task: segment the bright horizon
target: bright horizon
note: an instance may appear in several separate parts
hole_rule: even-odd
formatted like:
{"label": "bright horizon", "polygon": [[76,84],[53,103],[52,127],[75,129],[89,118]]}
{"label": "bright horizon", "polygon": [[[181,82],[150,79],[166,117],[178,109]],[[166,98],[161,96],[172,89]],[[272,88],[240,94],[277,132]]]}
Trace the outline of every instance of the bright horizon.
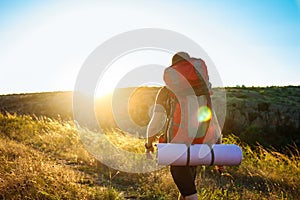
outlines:
{"label": "bright horizon", "polygon": [[[183,34],[196,42],[206,51],[218,70],[224,86],[244,85],[248,87],[255,86],[277,86],[300,85],[299,73],[300,69],[300,1],[287,1],[283,0],[265,1],[256,0],[244,2],[236,0],[220,1],[222,0],[204,1],[142,1],[132,3],[132,1],[91,1],[87,2],[77,1],[44,1],[29,0],[9,2],[0,1],[0,94],[57,91],[72,91],[79,71],[82,65],[92,51],[105,41],[118,34],[140,28],[158,28],[171,30]],[[113,86],[117,85],[126,87],[142,85],[146,83],[163,84],[161,71],[170,64],[171,54],[152,52],[142,52],[141,54],[128,56],[115,65],[109,76],[101,86],[102,93],[110,91]],[[162,66],[153,74],[140,72],[139,80],[129,81],[134,79],[130,76],[124,76],[135,66],[154,64]],[[123,80],[122,84],[118,83],[119,79]],[[121,66],[124,71],[120,70]]]}

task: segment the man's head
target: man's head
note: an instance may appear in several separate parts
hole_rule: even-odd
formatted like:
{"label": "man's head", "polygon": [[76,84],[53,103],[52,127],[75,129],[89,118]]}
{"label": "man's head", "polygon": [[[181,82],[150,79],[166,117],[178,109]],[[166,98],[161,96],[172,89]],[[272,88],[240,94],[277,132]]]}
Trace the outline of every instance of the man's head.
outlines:
{"label": "man's head", "polygon": [[172,58],[172,65],[173,65],[181,61],[185,60],[189,60],[190,58],[189,54],[185,52],[179,52],[175,54]]}

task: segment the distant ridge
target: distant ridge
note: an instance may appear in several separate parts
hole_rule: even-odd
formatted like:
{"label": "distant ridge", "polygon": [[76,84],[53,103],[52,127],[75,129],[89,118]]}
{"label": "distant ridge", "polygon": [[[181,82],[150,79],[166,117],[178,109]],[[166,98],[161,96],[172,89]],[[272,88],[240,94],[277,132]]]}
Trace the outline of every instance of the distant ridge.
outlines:
{"label": "distant ridge", "polygon": [[[227,107],[225,124],[223,130],[223,134],[228,134],[233,133],[239,136],[243,140],[251,144],[258,142],[265,146],[271,145],[280,148],[290,144],[300,146],[300,86],[287,86],[279,87],[275,86],[265,87],[248,87],[242,86],[240,87],[226,87]],[[15,113],[19,115],[27,114],[37,116],[45,116],[53,118],[60,118],[66,120],[73,119],[72,102],[72,92],[46,92],[0,95],[0,112],[4,114],[7,112],[13,114]],[[138,123],[146,126],[149,121],[149,107],[153,104],[158,88],[153,87],[144,87],[139,89],[136,99],[133,104],[129,106],[131,119],[139,119]],[[110,100],[111,96],[106,96],[96,102],[96,107],[100,109],[96,111],[102,125],[106,127],[116,127],[111,113]],[[124,88],[117,90],[116,94],[118,103],[113,105],[123,105],[122,101],[128,101],[128,97],[136,88]],[[124,124],[128,119],[128,114],[124,113]],[[127,110],[122,111],[127,113]]]}

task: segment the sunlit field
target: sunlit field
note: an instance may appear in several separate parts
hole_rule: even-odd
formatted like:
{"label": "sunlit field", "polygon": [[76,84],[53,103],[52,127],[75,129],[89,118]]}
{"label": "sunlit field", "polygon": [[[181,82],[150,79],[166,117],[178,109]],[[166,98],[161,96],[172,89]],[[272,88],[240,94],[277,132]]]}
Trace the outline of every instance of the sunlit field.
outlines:
{"label": "sunlit field", "polygon": [[[76,128],[72,121],[42,117],[36,117],[25,115],[0,114],[0,199],[177,199],[178,193],[167,167],[154,172],[142,174],[132,174],[114,170],[107,167],[99,162],[87,152],[81,141]],[[231,135],[224,137],[224,142],[237,144],[242,147],[244,156],[242,164],[236,167],[227,167],[225,173],[220,174],[212,167],[198,167],[197,188],[200,199],[297,199],[300,195],[300,156],[298,150],[291,146],[286,150],[290,155],[280,153],[273,149],[266,149],[259,145],[252,147],[241,141],[236,136]],[[128,151],[143,153],[145,139],[129,138],[120,129],[110,129],[106,133],[110,141],[115,145]]]}

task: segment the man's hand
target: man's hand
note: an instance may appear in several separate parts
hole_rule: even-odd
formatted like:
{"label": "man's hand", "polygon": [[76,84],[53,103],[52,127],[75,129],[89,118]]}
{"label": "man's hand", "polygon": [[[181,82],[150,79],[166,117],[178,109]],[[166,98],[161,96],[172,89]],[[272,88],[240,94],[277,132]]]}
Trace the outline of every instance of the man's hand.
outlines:
{"label": "man's hand", "polygon": [[152,159],[152,157],[150,153],[152,153],[150,152],[154,153],[154,148],[151,142],[151,145],[148,145],[146,142],[145,146],[146,150],[145,153],[146,151],[146,155],[148,159]]}
{"label": "man's hand", "polygon": [[146,153],[152,153],[150,152],[154,153],[154,147],[153,147],[149,149],[146,149]]}

